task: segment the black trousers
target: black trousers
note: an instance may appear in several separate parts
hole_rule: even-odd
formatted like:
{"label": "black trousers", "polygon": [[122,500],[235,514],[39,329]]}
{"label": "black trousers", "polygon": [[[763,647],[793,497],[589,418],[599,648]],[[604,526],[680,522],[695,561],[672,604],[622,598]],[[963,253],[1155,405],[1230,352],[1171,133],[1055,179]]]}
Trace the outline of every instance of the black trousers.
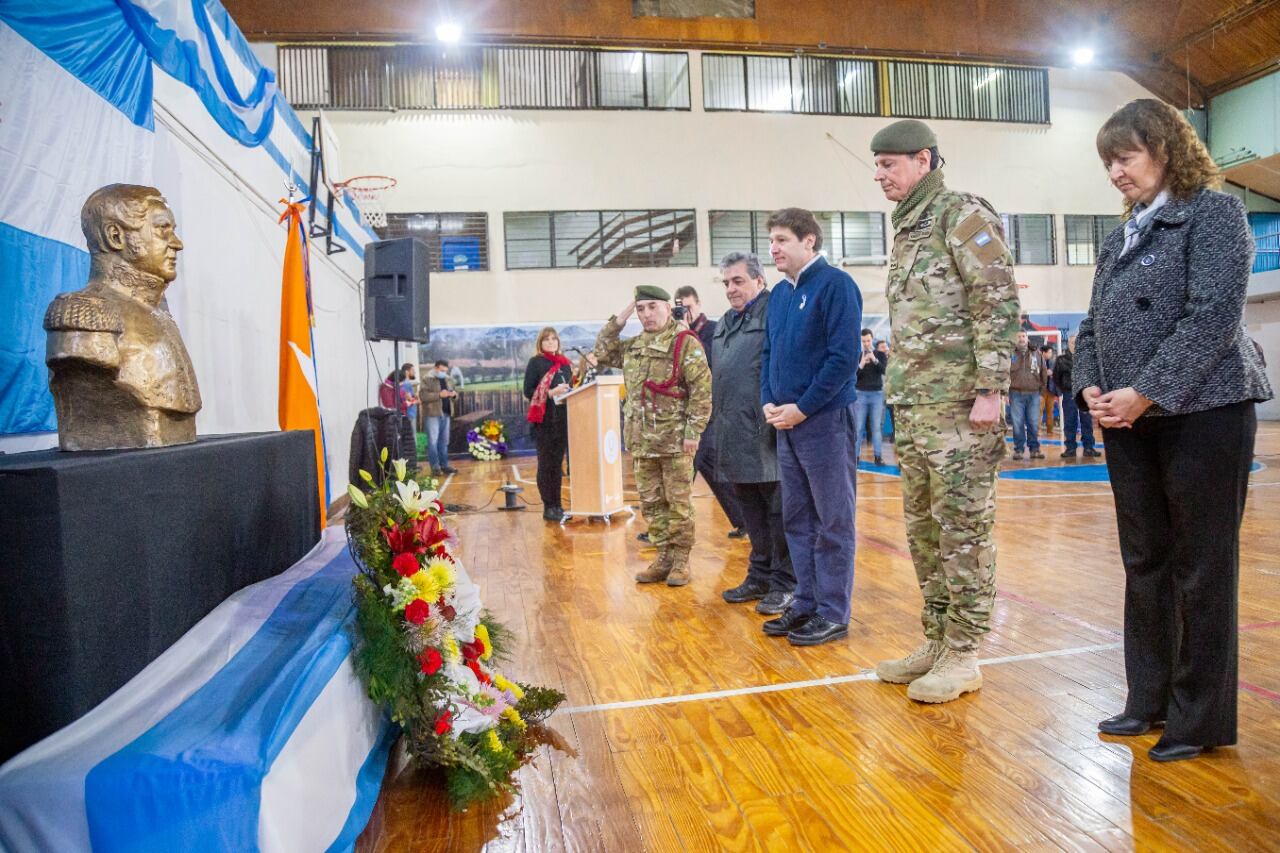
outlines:
{"label": "black trousers", "polygon": [[797,584],[783,527],[780,482],[766,482],[762,483],[741,483],[732,485],[751,544],[751,551],[746,580],[766,584],[771,592],[792,592]]}
{"label": "black trousers", "polygon": [[1121,553],[1125,569],[1124,646],[1128,692],[1126,715],[1146,720],[1167,720],[1165,734],[1170,740],[1204,746],[1234,745],[1237,737],[1237,647],[1239,539],[1256,432],[1255,404],[1247,402],[1186,415],[1140,419],[1132,429],[1105,429],[1106,459],[1115,499]]}
{"label": "black trousers", "polygon": [[532,431],[536,448],[537,466],[536,480],[540,497],[545,507],[561,507],[561,490],[563,474],[563,462],[567,447],[567,422],[564,418],[533,426]]}
{"label": "black trousers", "polygon": [[695,470],[704,477],[734,530],[744,528],[743,514],[739,506],[733,484],[717,479],[715,475],[717,448],[704,439],[695,455],[694,462]]}

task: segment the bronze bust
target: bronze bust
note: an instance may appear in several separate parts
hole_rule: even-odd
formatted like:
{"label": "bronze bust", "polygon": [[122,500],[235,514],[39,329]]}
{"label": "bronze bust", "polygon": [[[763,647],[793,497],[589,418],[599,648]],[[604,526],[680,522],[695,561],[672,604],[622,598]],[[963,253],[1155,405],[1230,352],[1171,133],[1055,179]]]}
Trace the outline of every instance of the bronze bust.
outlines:
{"label": "bronze bust", "polygon": [[82,208],[81,223],[91,256],[90,278],[84,289],[57,296],[48,307],[43,324],[48,334],[46,357],[59,428],[59,446],[64,450],[94,450],[168,446],[196,440],[195,417],[202,404],[192,363],[162,296],[176,276],[176,255],[184,247],[176,234],[173,214],[159,190],[143,186],[115,184],[100,188],[89,197]]}

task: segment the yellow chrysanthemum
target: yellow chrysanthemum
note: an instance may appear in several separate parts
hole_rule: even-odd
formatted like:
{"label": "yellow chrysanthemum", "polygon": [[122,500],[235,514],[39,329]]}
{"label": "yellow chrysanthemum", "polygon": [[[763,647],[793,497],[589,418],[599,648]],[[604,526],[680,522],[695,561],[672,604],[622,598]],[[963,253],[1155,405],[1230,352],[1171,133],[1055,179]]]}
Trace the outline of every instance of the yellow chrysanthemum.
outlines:
{"label": "yellow chrysanthemum", "polygon": [[481,660],[488,661],[492,656],[493,651],[492,644],[487,627],[482,623],[478,623],[474,631],[475,638],[481,641],[484,646],[484,652],[480,655]]}
{"label": "yellow chrysanthemum", "polygon": [[452,634],[446,634],[443,644],[447,660],[451,663],[456,663],[461,656],[460,649],[456,640]]}
{"label": "yellow chrysanthemum", "polygon": [[425,570],[420,570],[410,577],[410,581],[418,592],[419,597],[423,598],[430,604],[435,604],[441,593],[440,587],[430,572]]}
{"label": "yellow chrysanthemum", "polygon": [[494,673],[493,677],[494,685],[500,690],[510,692],[519,702],[524,696],[524,692],[520,686],[504,677],[503,675]]}
{"label": "yellow chrysanthemum", "polygon": [[433,559],[427,565],[425,570],[438,590],[442,593],[454,587],[454,571],[451,564],[447,560],[441,559]]}
{"label": "yellow chrysanthemum", "polygon": [[497,733],[496,729],[490,729],[488,733],[488,748],[492,751],[496,753],[503,751],[504,747]]}
{"label": "yellow chrysanthemum", "polygon": [[514,707],[508,707],[502,712],[502,716],[522,730],[528,726]]}

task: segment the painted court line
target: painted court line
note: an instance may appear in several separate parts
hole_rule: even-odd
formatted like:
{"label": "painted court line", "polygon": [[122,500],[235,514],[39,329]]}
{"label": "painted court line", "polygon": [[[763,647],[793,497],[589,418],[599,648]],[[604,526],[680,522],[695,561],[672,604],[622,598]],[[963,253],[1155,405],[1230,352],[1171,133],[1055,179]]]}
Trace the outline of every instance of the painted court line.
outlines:
{"label": "painted court line", "polygon": [[[574,714],[639,708],[771,693],[856,682],[877,680],[873,670],[867,669],[854,674],[717,691],[607,703],[563,709],[562,713]],[[982,666],[987,666],[1113,650],[1123,647],[1120,642],[993,658],[981,661]]]}

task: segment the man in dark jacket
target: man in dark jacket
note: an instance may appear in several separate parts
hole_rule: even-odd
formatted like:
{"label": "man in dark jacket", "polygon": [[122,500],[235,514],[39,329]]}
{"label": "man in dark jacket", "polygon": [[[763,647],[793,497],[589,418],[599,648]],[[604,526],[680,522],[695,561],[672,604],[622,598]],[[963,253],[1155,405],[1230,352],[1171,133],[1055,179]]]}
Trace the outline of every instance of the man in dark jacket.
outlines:
{"label": "man in dark jacket", "polygon": [[721,271],[731,309],[720,318],[712,343],[713,413],[708,433],[714,432],[714,444],[728,451],[718,455],[715,475],[718,480],[733,485],[752,548],[745,581],[722,594],[725,601],[733,604],[761,599],[755,611],[768,615],[782,614],[792,602],[796,582],[783,527],[775,432],[766,422],[759,403],[761,354],[764,343],[769,299],[762,267],[755,254],[732,252],[721,261]]}
{"label": "man in dark jacket", "polygon": [[[729,521],[732,528],[728,537],[738,539],[745,535],[743,516],[732,485],[719,479],[716,474],[717,462],[717,444],[715,440],[713,411],[712,419],[702,437],[694,461],[695,470],[703,476]],[[712,350],[712,343],[717,327],[716,321],[710,319],[703,313],[699,297],[694,287],[685,285],[677,289],[674,295],[678,313],[677,320],[683,323],[698,336],[714,372],[714,358]]]}
{"label": "man in dark jacket", "polygon": [[1072,458],[1076,456],[1077,445],[1076,434],[1078,424],[1084,457],[1100,457],[1101,453],[1096,450],[1092,424],[1092,418],[1087,408],[1079,408],[1072,395],[1072,375],[1076,335],[1071,335],[1068,340],[1068,351],[1059,355],[1054,363],[1052,377],[1054,385],[1062,392],[1061,401],[1064,430],[1064,445],[1063,458]]}

